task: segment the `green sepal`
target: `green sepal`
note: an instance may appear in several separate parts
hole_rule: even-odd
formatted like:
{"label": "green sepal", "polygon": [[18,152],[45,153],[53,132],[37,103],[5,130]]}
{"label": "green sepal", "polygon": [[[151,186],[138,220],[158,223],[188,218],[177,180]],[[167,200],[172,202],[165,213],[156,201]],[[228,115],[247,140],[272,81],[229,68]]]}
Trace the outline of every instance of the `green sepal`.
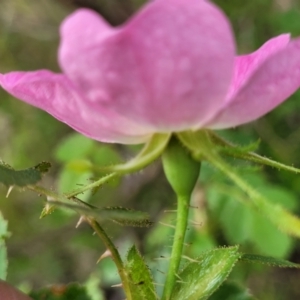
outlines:
{"label": "green sepal", "polygon": [[132,294],[132,299],[137,299],[157,300],[158,298],[155,289],[152,276],[149,269],[145,263],[141,255],[135,246],[132,246],[129,250],[127,254],[126,261],[124,266],[129,277],[129,281],[130,287]]}
{"label": "green sepal", "polygon": [[259,138],[257,141],[250,143],[247,145],[235,145],[229,142],[212,131],[208,131],[212,140],[219,148],[219,150],[231,156],[242,156],[251,152],[258,150],[261,141]]}
{"label": "green sepal", "polygon": [[170,140],[171,134],[163,134],[157,133],[152,136],[150,140],[146,143],[144,147],[138,155],[126,163],[117,165],[104,167],[98,169],[100,170],[110,172],[115,172],[120,174],[127,173],[131,173],[139,170],[144,168],[155,160],[161,155],[168,144],[169,140]]}
{"label": "green sepal", "polygon": [[[154,223],[149,220],[149,216],[147,213],[126,208],[120,207],[112,207],[98,208],[94,206],[90,205],[80,205],[62,202],[60,201],[51,200],[47,202],[52,205],[72,209],[76,211],[80,214],[90,217],[94,217],[102,221],[109,220],[114,221],[114,222],[124,226],[143,227],[149,227]],[[84,202],[80,201],[82,203]]]}
{"label": "green sepal", "polygon": [[[280,170],[284,170],[298,174],[300,173],[300,169],[292,166],[289,166],[266,157],[261,156],[258,154],[251,151],[255,150],[255,145],[259,145],[259,141],[244,147],[238,146],[224,139],[215,133],[211,131],[209,133],[213,143],[217,145],[220,152],[233,157],[263,165],[271,166]],[[254,148],[252,148],[252,144],[253,146]]]}
{"label": "green sepal", "polygon": [[10,166],[2,161],[0,163],[0,182],[7,186],[15,186],[22,187],[34,184],[41,180],[42,179],[42,175],[48,171],[51,166],[52,165],[48,162],[42,162],[35,166],[27,169],[21,170],[15,170]]}
{"label": "green sepal", "polygon": [[274,267],[287,268],[295,268],[299,269],[300,268],[300,264],[298,264],[282,259],[271,257],[259,255],[251,254],[243,254],[240,259],[240,261],[243,261],[251,263],[258,263],[263,264]]}
{"label": "green sepal", "polygon": [[209,132],[205,131],[201,131],[193,132],[190,131],[186,132],[176,134],[183,143],[192,153],[195,159],[201,160],[205,159],[219,170],[230,179],[242,190],[246,193],[251,201],[247,204],[260,212],[260,214],[267,218],[282,231],[288,234],[295,236],[300,237],[300,219],[296,216],[292,214],[281,206],[280,205],[271,203],[254,188],[245,181],[243,179],[234,168],[227,164],[220,156],[217,148],[213,143]]}
{"label": "green sepal", "polygon": [[211,296],[227,278],[240,257],[238,250],[238,246],[233,246],[235,247],[220,248],[204,252],[202,255],[188,263],[178,275],[177,280],[172,293],[171,300],[180,300],[184,299],[195,300],[204,300]]}

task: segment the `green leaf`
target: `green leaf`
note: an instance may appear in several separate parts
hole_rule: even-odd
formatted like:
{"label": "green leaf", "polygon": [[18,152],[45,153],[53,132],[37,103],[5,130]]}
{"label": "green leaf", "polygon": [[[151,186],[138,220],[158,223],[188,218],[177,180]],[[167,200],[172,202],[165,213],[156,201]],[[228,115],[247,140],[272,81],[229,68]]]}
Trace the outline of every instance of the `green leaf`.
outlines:
{"label": "green leaf", "polygon": [[88,295],[85,288],[75,283],[64,286],[62,285],[53,286],[45,288],[42,289],[38,291],[34,291],[29,294],[29,296],[33,298],[33,300],[85,300],[91,300],[91,299]]}
{"label": "green leaf", "polygon": [[259,214],[255,212],[253,212],[251,239],[255,245],[257,250],[262,254],[267,255],[278,257],[285,257],[290,253],[293,248],[294,243],[293,238],[289,236],[278,230],[275,225],[265,218]]}
{"label": "green leaf", "polygon": [[86,205],[84,206],[62,202],[60,201],[48,200],[48,204],[49,203],[53,205],[67,208],[72,209],[83,215],[98,218],[102,220],[110,220],[115,222],[121,225],[127,226],[142,227],[150,227],[153,223],[149,220],[149,216],[147,213],[121,207],[114,207],[98,208],[91,205]]}
{"label": "green leaf", "polygon": [[138,155],[127,163],[111,166],[96,168],[94,170],[102,172],[113,172],[97,180],[90,184],[84,186],[66,194],[65,196],[68,198],[72,197],[91,189],[95,191],[102,185],[112,180],[113,179],[117,179],[120,175],[137,171],[145,167],[156,159],[161,155],[168,143],[171,135],[169,134],[154,134]]}
{"label": "green leaf", "polygon": [[64,140],[63,141],[57,148],[55,152],[55,156],[59,161],[64,162],[68,162],[74,160],[81,159],[87,155],[92,149],[94,142],[93,140],[86,137],[82,135],[77,133],[73,133]]}
{"label": "green leaf", "polygon": [[255,299],[248,291],[248,290],[242,287],[235,283],[231,282],[226,282],[208,299],[211,300],[255,300]]}
{"label": "green leaf", "polygon": [[[86,291],[91,300],[105,300],[103,292],[100,288],[101,281],[100,278],[101,278],[100,274],[94,273],[92,273],[87,280],[84,285],[86,289]],[[101,268],[102,270],[102,265]]]}
{"label": "green leaf", "polygon": [[[73,161],[66,164],[59,175],[58,182],[58,188],[59,192],[63,193],[68,191],[73,190],[81,186],[83,186],[90,182],[89,181],[92,176],[92,173],[84,167],[84,163],[88,163],[85,161]],[[92,192],[92,190],[88,190],[79,194],[77,197],[85,201],[89,198]]]}
{"label": "green leaf", "polygon": [[[208,203],[210,210],[213,214],[213,218],[220,220],[221,226],[227,241],[231,244],[252,243],[260,254],[285,258],[290,252],[293,245],[293,238],[280,231],[277,227],[266,218],[247,205],[248,197],[237,187],[226,184],[218,183],[209,186],[208,189],[210,201]],[[293,194],[284,189],[266,183],[262,176],[257,175],[253,176],[247,176],[250,174],[244,174],[243,179],[255,186],[257,190],[261,192],[271,203],[282,203],[282,206],[295,210],[295,201]]]}
{"label": "green leaf", "polygon": [[252,263],[257,263],[264,264],[270,266],[285,268],[300,268],[300,264],[293,263],[283,259],[276,258],[265,256],[249,254],[243,254],[240,259],[242,261],[244,261]]}
{"label": "green leaf", "polygon": [[240,256],[237,245],[236,247],[221,248],[208,251],[204,253],[199,257],[193,260],[185,266],[183,270],[178,275],[178,280],[174,288],[171,299],[174,300],[181,300],[185,299],[194,300],[205,300],[214,293],[228,276],[229,275]]}
{"label": "green leaf", "polygon": [[118,164],[122,162],[121,158],[117,151],[110,145],[106,144],[101,144],[103,145],[98,145],[94,148],[92,153],[91,154],[91,158],[93,162],[97,167],[101,167],[109,165]]}
{"label": "green leaf", "polygon": [[140,299],[155,300],[159,297],[157,297],[152,277],[150,272],[142,257],[138,251],[135,246],[132,246],[129,251],[127,255],[127,260],[125,263],[125,268],[129,276],[130,280],[130,285],[133,299]]}
{"label": "green leaf", "polygon": [[34,167],[23,170],[14,170],[12,167],[5,163],[1,161],[0,164],[0,182],[7,186],[16,186],[23,187],[25,186],[34,184],[41,180],[43,173],[46,173],[49,169],[51,165],[51,164],[47,162],[43,162],[39,164]]}
{"label": "green leaf", "polygon": [[7,269],[8,265],[7,252],[5,243],[5,239],[9,236],[9,234],[7,226],[7,221],[5,220],[0,211],[0,279],[5,280],[7,275]]}
{"label": "green leaf", "polygon": [[126,163],[113,166],[104,167],[103,170],[111,172],[125,173],[129,173],[137,171],[147,166],[148,165],[160,156],[166,147],[170,139],[171,134],[160,134],[156,133],[158,134],[154,134],[138,155],[131,160]]}

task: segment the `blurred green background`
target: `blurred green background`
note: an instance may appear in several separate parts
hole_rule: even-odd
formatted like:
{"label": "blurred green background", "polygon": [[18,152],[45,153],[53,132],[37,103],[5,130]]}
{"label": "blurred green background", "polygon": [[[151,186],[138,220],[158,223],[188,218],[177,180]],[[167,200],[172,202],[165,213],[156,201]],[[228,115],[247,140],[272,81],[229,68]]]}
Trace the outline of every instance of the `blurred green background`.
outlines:
{"label": "blurred green background", "polygon": [[[102,286],[105,299],[122,299],[119,290],[109,286],[119,283],[117,272],[109,258],[96,265],[96,261],[105,250],[101,242],[92,234],[92,230],[84,224],[75,230],[78,216],[73,212],[58,210],[43,219],[39,219],[44,200],[31,192],[13,190],[9,198],[5,197],[7,190],[0,186],[0,210],[8,222],[11,235],[7,241],[9,261],[8,281],[24,290],[38,289],[51,284],[66,284],[70,282],[88,283],[92,287]],[[0,121],[0,158],[17,169],[29,167],[43,161],[50,161],[53,165],[50,173],[45,176],[42,183],[45,187],[63,192],[85,183],[102,174],[93,174],[82,167],[88,162],[103,165],[127,160],[138,151],[139,146],[105,145],[83,137],[45,113],[13,98],[1,90]],[[190,226],[187,239],[190,244],[186,249],[186,254],[195,256],[204,250],[220,245],[241,244],[244,252],[276,256],[300,263],[300,246],[299,241],[286,236],[265,220],[236,201],[242,194],[216,171],[204,164],[199,182],[194,195]],[[59,71],[56,59],[57,46],[59,42],[58,27],[63,18],[78,7],[90,7],[102,14],[111,24],[118,25],[125,21],[143,4],[143,0],[2,0],[0,4],[0,71],[47,69]],[[122,228],[110,222],[103,224],[123,254],[131,244],[136,243],[153,271],[156,281],[162,283],[166,260],[156,260],[168,255],[173,230],[158,222],[171,223],[173,219],[172,213],[165,211],[175,209],[175,198],[163,175],[161,166],[158,162],[142,172],[128,176],[119,181],[114,181],[102,188],[94,195],[86,194],[81,196],[97,206],[121,205],[149,212],[155,224],[151,229]],[[240,53],[246,53],[256,49],[271,37],[288,32],[294,37],[300,35],[300,2],[291,0],[219,0],[214,2],[224,10],[232,23]],[[238,144],[246,144],[261,139],[259,153],[286,163],[300,167],[300,93],[298,92],[286,102],[263,118],[248,125],[219,133]],[[257,266],[244,263],[235,268],[231,279],[247,286],[253,295],[262,300],[300,299],[300,271]],[[255,169],[246,164],[233,160],[232,164],[243,169],[244,177],[272,201],[279,203],[300,215],[300,176],[269,168]]]}

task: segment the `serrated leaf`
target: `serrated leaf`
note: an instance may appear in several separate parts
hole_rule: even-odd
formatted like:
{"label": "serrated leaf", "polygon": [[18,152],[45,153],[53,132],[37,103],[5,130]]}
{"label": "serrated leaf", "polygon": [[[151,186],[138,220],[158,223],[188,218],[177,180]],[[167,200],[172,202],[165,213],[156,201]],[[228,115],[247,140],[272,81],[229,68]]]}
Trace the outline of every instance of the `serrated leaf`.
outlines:
{"label": "serrated leaf", "polygon": [[23,187],[25,186],[34,184],[41,180],[43,173],[47,172],[51,166],[51,164],[47,162],[43,162],[33,167],[23,170],[14,170],[12,167],[5,163],[1,161],[0,164],[0,182],[7,186],[16,186]]}
{"label": "serrated leaf", "polygon": [[269,266],[285,268],[300,268],[300,264],[298,264],[282,259],[271,257],[258,255],[250,254],[243,254],[240,259],[242,261],[244,261],[252,263],[257,263],[264,264]]}
{"label": "serrated leaf", "polygon": [[140,299],[155,300],[159,297],[157,297],[152,277],[150,272],[142,257],[138,251],[135,246],[132,246],[128,252],[125,265],[125,268],[130,279],[130,285],[133,299]]}
{"label": "serrated leaf", "polygon": [[91,299],[88,295],[85,288],[75,283],[74,284],[64,285],[59,285],[55,286],[55,285],[45,288],[42,289],[38,291],[34,291],[30,293],[30,298],[31,296],[33,300],[46,300],[44,299],[51,300],[91,300]]}
{"label": "serrated leaf", "polygon": [[110,220],[122,225],[126,226],[143,227],[150,227],[153,223],[149,220],[149,216],[147,213],[126,208],[120,207],[114,207],[98,208],[94,206],[90,205],[86,205],[84,206],[62,202],[58,201],[50,200],[47,202],[53,205],[67,208],[72,209],[83,215],[99,218],[101,220]]}
{"label": "serrated leaf", "polygon": [[182,271],[178,275],[178,280],[174,287],[171,299],[174,300],[181,300],[185,299],[194,300],[205,300],[214,293],[228,276],[229,275],[240,256],[238,252],[238,246],[233,246],[235,247],[222,248],[211,250],[204,253],[202,255],[186,265]]}
{"label": "serrated leaf", "polygon": [[235,283],[231,282],[225,282],[210,298],[209,296],[209,300],[255,300],[255,298],[250,294],[248,290],[242,287]]}
{"label": "serrated leaf", "polygon": [[7,269],[8,265],[7,252],[5,243],[5,239],[9,236],[9,233],[7,229],[7,221],[5,220],[0,211],[0,279],[5,280],[7,275]]}
{"label": "serrated leaf", "polygon": [[106,215],[110,216],[110,219],[119,224],[124,226],[143,227],[148,227],[152,225],[154,223],[149,220],[149,216],[147,213],[133,210],[121,207],[109,207],[103,209],[103,213]]}

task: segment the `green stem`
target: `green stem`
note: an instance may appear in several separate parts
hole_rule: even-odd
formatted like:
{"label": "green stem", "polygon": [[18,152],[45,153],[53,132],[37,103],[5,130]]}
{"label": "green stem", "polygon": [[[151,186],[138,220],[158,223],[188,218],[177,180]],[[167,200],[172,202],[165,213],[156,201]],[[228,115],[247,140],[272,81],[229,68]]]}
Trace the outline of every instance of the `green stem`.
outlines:
{"label": "green stem", "polygon": [[127,299],[127,300],[131,300],[133,299],[131,293],[129,281],[128,279],[129,279],[124,267],[122,260],[118,251],[111,240],[98,222],[92,218],[87,218],[87,221],[101,239],[102,241],[110,252],[112,256],[112,258],[117,267],[119,275],[120,275],[122,283],[122,286],[126,295]]}
{"label": "green stem", "polygon": [[182,256],[185,235],[188,221],[189,209],[190,195],[188,196],[178,196],[177,201],[178,201],[176,225],[170,262],[166,280],[163,293],[162,300],[167,300],[171,298],[172,291],[175,283],[177,279],[177,274]]}
{"label": "green stem", "polygon": [[[117,267],[119,275],[121,279],[124,291],[127,297],[127,300],[132,300],[132,297],[129,283],[129,279],[127,275],[120,256],[118,251],[111,240],[106,233],[99,223],[94,219],[90,217],[86,217],[86,220],[94,230],[100,238],[110,252],[113,259]],[[49,198],[49,197],[55,200],[62,201],[70,200],[83,205],[84,203],[77,199],[73,197],[69,198],[66,198],[66,196],[48,190],[42,187],[38,186],[28,186],[28,189],[39,193],[44,195]]]}
{"label": "green stem", "polygon": [[65,195],[67,198],[71,198],[75,196],[88,190],[96,188],[107,182],[112,179],[120,175],[116,173],[112,173],[108,175],[103,177],[98,180],[93,182],[93,183],[86,185],[71,192],[65,194]]}

